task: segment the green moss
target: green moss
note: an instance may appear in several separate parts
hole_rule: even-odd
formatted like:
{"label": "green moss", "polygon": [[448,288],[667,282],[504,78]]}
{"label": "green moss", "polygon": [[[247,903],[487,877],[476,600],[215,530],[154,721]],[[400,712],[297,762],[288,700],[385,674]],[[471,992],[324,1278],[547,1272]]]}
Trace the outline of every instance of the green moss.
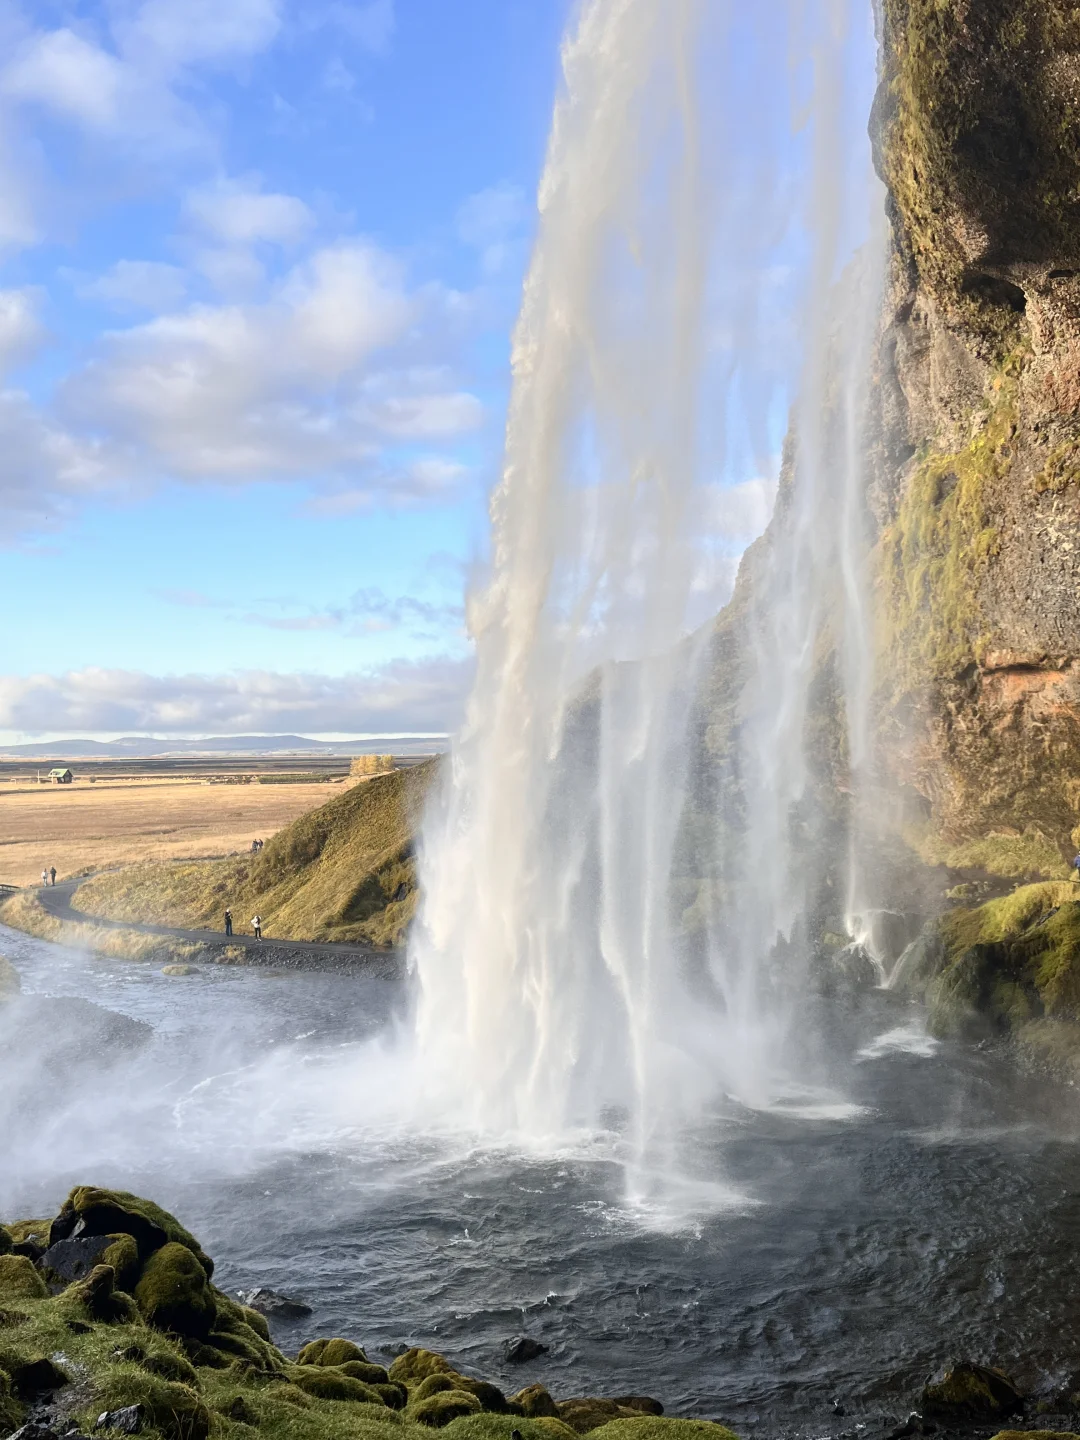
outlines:
{"label": "green moss", "polygon": [[449,1389],[429,1396],[415,1405],[410,1404],[407,1414],[409,1419],[417,1424],[434,1428],[441,1428],[462,1417],[480,1413],[481,1405],[477,1397],[466,1391],[457,1389]]}
{"label": "green moss", "polygon": [[389,1368],[389,1379],[405,1384],[410,1389],[430,1375],[441,1373],[445,1374],[454,1373],[454,1368],[446,1358],[434,1352],[418,1347],[414,1347],[396,1357]]}
{"label": "green moss", "polygon": [[1006,479],[1012,464],[1011,442],[1018,419],[1017,390],[1024,357],[1019,351],[1007,359],[993,381],[985,422],[967,447],[957,452],[926,454],[910,477],[896,519],[883,535],[880,549],[883,596],[881,642],[885,659],[882,670],[897,693],[940,678],[950,678],[981,657],[988,640],[978,600],[979,579],[997,550],[1000,537],[990,522],[986,499],[989,486]]}
{"label": "green moss", "polygon": [[45,1283],[28,1258],[22,1255],[0,1254],[0,1300],[27,1299],[44,1298],[48,1293]]}
{"label": "green moss", "polygon": [[[949,839],[928,828],[917,832],[909,829],[907,836],[912,848],[927,865],[943,865],[956,870],[971,869],[984,871],[988,875],[1017,880],[1065,879],[1069,870],[1057,845],[1039,830],[1032,828],[1019,835],[986,835],[964,840]],[[961,892],[954,898],[966,898]]]}
{"label": "green moss", "polygon": [[639,1418],[623,1418],[610,1421],[591,1432],[596,1440],[599,1436],[606,1440],[736,1440],[733,1432],[721,1424],[705,1420],[690,1420],[664,1417],[644,1416]]}
{"label": "green moss", "polygon": [[438,1393],[444,1393],[458,1388],[458,1375],[453,1372],[434,1372],[427,1375],[417,1383],[409,1388],[409,1396],[410,1404],[420,1403]]}
{"label": "green moss", "polygon": [[70,1285],[62,1293],[61,1300],[68,1306],[84,1312],[87,1317],[109,1324],[133,1324],[140,1320],[140,1312],[131,1296],[115,1287],[115,1272],[111,1266],[102,1264],[95,1267],[85,1278]]}
{"label": "green moss", "polygon": [[534,1384],[523,1389],[510,1398],[512,1403],[518,1406],[526,1417],[535,1418],[557,1418],[558,1412],[554,1401],[547,1389],[542,1384]]}
{"label": "green moss", "polygon": [[114,1240],[101,1254],[100,1263],[111,1267],[115,1273],[117,1287],[122,1290],[131,1291],[137,1281],[141,1266],[137,1243],[132,1235],[120,1234]]}
{"label": "green moss", "polygon": [[306,1344],[300,1351],[296,1362],[300,1364],[341,1365],[349,1361],[367,1363],[367,1357],[362,1348],[351,1341],[339,1338],[319,1339]]}
{"label": "green moss", "polygon": [[1039,1019],[1074,1021],[1080,1019],[1080,902],[1071,883],[1022,886],[1007,897],[973,908],[958,909],[943,917],[939,926],[944,948],[945,968],[930,988],[931,1026],[936,1034],[966,1034],[995,1029],[1017,1034]]}
{"label": "green moss", "polygon": [[575,1432],[556,1418],[528,1417],[483,1413],[462,1417],[453,1421],[446,1427],[448,1440],[511,1440],[516,1430],[524,1440],[573,1440]]}
{"label": "green moss", "polygon": [[170,1242],[149,1257],[135,1290],[134,1297],[140,1311],[150,1325],[167,1332],[199,1339],[209,1336],[217,1317],[217,1307],[205,1269],[191,1249],[180,1243]]}
{"label": "green moss", "polygon": [[287,1366],[286,1373],[291,1381],[307,1394],[326,1400],[384,1405],[383,1398],[374,1387],[343,1373],[335,1367],[319,1365],[298,1365]]}

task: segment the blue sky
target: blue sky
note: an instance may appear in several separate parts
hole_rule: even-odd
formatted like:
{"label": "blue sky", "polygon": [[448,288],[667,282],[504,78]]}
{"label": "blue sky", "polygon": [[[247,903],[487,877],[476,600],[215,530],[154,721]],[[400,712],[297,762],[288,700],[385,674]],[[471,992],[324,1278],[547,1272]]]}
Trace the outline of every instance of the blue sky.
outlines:
{"label": "blue sky", "polygon": [[[441,729],[454,714],[468,659],[460,604],[464,578],[484,543],[486,492],[497,469],[509,338],[528,246],[567,10],[560,0],[117,0],[113,3],[0,4],[0,187],[0,363],[4,364],[0,468],[5,513],[0,598],[7,619],[0,696],[0,733],[190,729]],[[263,684],[223,682],[223,703],[207,713],[183,704],[183,677],[262,674]],[[276,673],[339,679],[308,709],[273,693]]]}
{"label": "blue sky", "polygon": [[[511,328],[519,302],[569,0],[0,0],[0,600],[6,620],[0,674],[0,740],[69,734],[442,731],[456,721],[470,672],[461,596],[486,543],[486,495],[498,471]],[[776,449],[790,393],[770,374],[770,441]],[[782,73],[785,0],[762,0],[776,21],[778,73]],[[765,523],[761,492],[746,494],[746,535]],[[778,372],[790,363],[781,324],[772,340]],[[756,472],[750,459],[728,479],[750,481]],[[867,25],[856,64],[873,54]],[[852,116],[861,138],[866,90]]]}

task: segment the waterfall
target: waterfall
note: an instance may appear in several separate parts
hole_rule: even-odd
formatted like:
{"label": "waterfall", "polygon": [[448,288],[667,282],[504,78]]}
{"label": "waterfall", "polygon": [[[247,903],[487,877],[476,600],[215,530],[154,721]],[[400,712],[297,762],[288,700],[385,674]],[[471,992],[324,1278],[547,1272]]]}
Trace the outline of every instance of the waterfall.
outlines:
{"label": "waterfall", "polygon": [[[874,60],[866,5],[851,0],[586,0],[563,52],[563,74],[540,191],[538,233],[513,346],[513,380],[502,478],[492,498],[490,572],[468,606],[478,665],[465,721],[424,824],[420,857],[423,903],[409,953],[418,984],[416,1038],[433,1095],[468,1128],[543,1144],[582,1127],[620,1124],[644,1157],[724,1093],[766,1102],[789,1017],[763,982],[779,940],[792,943],[809,897],[808,830],[793,823],[808,792],[805,728],[822,628],[837,618],[851,733],[865,735],[867,645],[860,573],[860,423],[875,311],[874,264],[837,286],[875,204],[864,131]],[[789,411],[797,436],[745,634],[749,661],[739,727],[742,820],[701,802],[700,714],[716,665],[713,618],[730,594],[735,558],[764,520]],[[739,877],[731,903],[703,901],[703,920],[691,926],[693,867]]]}

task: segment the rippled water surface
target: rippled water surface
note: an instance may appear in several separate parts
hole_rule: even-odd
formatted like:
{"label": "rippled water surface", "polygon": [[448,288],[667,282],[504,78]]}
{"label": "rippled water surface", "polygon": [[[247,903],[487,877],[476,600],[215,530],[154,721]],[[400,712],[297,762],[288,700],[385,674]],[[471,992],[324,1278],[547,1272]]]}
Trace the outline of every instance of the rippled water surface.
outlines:
{"label": "rippled water surface", "polygon": [[[309,1301],[313,1317],[276,1333],[287,1349],[317,1334],[344,1333],[383,1353],[407,1343],[428,1344],[512,1388],[539,1378],[557,1393],[654,1393],[674,1412],[723,1418],[745,1431],[880,1434],[883,1418],[905,1413],[927,1373],[952,1357],[999,1362],[1036,1390],[1060,1387],[1080,1365],[1075,1297],[1080,1287],[1080,1166],[1076,1094],[1018,1076],[994,1053],[938,1046],[926,1037],[917,1010],[875,994],[832,1027],[837,1084],[764,1113],[728,1109],[706,1118],[686,1148],[691,1181],[648,1204],[629,1204],[616,1135],[587,1137],[552,1158],[478,1148],[425,1132],[422,1113],[407,1126],[392,1123],[408,1076],[393,1058],[403,1000],[391,984],[341,976],[215,969],[173,979],[148,966],[91,958],[0,929],[0,948],[20,969],[33,1023],[1,1051],[6,1162],[0,1178],[1,1213],[52,1213],[73,1181],[125,1185],[176,1209],[218,1261],[217,1282],[232,1291],[264,1283]],[[42,1006],[37,996],[81,997],[152,1027],[152,1034],[115,1037],[102,1057],[89,1050],[50,1067],[35,1037],[63,1038],[64,1010]],[[551,1353],[519,1371],[504,1366],[502,1341],[523,1331],[544,1341]],[[833,1418],[833,1396],[845,1402],[846,1418]]]}

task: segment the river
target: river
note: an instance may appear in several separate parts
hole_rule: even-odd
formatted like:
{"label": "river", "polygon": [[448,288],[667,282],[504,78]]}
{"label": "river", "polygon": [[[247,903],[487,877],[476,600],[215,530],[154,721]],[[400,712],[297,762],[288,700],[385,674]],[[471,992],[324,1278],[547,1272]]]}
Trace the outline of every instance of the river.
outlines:
{"label": "river", "polygon": [[[4,1156],[0,1214],[52,1214],[73,1182],[115,1185],[147,1194],[178,1213],[217,1261],[216,1281],[231,1292],[265,1284],[308,1301],[312,1317],[274,1330],[286,1350],[316,1335],[346,1334],[384,1357],[407,1342],[431,1346],[511,1389],[541,1379],[556,1395],[654,1393],[671,1412],[723,1419],[742,1433],[873,1436],[911,1407],[927,1374],[953,1358],[997,1362],[1036,1393],[1059,1389],[1080,1366],[1075,1296],[1080,1286],[1080,1157],[1075,1093],[1016,1073],[996,1051],[938,1044],[926,1036],[918,1008],[877,993],[836,1015],[829,1045],[844,1058],[842,1103],[803,1102],[761,1113],[718,1106],[692,1137],[696,1176],[678,1213],[627,1204],[616,1136],[582,1137],[551,1155],[480,1146],[393,1122],[406,1076],[396,1058],[404,998],[390,982],[337,975],[207,967],[187,977],[167,977],[153,966],[84,955],[0,927],[0,948],[19,969],[33,1022],[6,1036],[1,1063]],[[40,996],[81,998],[150,1027],[139,1047],[119,1040],[47,1063],[67,1021]],[[502,1342],[523,1332],[544,1342],[550,1353],[521,1368],[504,1363]]]}

